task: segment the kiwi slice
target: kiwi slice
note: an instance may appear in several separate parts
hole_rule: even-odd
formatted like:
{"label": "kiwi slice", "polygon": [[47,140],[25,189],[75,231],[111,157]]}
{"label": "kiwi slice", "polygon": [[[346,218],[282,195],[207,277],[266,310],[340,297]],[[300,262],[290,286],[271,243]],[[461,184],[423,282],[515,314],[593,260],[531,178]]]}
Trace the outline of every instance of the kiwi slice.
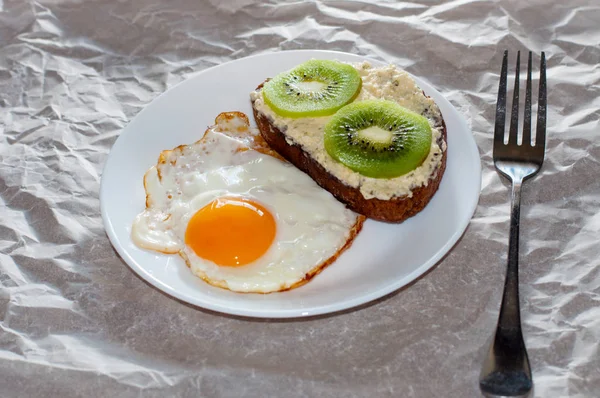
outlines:
{"label": "kiwi slice", "polygon": [[361,78],[357,70],[350,65],[336,61],[326,60],[310,60],[289,71],[280,74],[264,84],[262,92],[266,103],[279,115],[292,118],[324,116],[333,114],[340,108],[354,99],[359,92],[362,82]]}
{"label": "kiwi slice", "polygon": [[425,159],[429,153],[432,139],[432,133],[428,120],[424,117],[408,110],[393,102],[385,100],[366,100],[350,104],[340,109],[332,118],[324,128],[324,146],[329,155],[351,169],[365,176],[376,178],[394,178],[407,173],[417,168]]}

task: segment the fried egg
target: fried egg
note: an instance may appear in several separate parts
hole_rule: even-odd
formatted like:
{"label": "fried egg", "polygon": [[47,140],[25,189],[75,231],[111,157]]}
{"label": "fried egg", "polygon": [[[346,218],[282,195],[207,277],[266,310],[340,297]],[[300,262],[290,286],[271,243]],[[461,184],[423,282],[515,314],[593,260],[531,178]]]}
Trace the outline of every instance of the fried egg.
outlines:
{"label": "fried egg", "polygon": [[343,250],[348,247],[361,229],[364,218],[348,209],[306,175],[271,150],[254,129],[250,129],[248,118],[242,113],[229,112],[220,114],[201,140],[191,145],[184,145],[161,153],[157,165],[150,168],[144,176],[144,185],[146,192],[146,208],[133,222],[131,236],[134,243],[142,248],[169,254],[179,254],[185,261],[193,274],[213,285],[238,292],[266,293],[290,289],[302,285],[336,259]]}

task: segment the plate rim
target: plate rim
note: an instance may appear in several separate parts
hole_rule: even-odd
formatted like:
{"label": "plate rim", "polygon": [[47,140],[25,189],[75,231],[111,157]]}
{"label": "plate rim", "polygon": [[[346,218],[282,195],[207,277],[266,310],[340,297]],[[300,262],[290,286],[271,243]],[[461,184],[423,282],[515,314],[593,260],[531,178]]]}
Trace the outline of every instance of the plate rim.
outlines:
{"label": "plate rim", "polygon": [[465,233],[477,209],[480,198],[482,186],[481,158],[477,144],[471,130],[464,117],[443,94],[422,78],[406,72],[416,80],[420,88],[427,92],[432,91],[439,95],[455,112],[462,128],[470,133],[468,149],[478,166],[475,170],[476,176],[476,196],[467,212],[470,216],[464,218],[446,242],[428,259],[411,272],[372,292],[362,295],[353,297],[347,300],[313,307],[309,310],[297,309],[282,309],[265,311],[242,309],[209,302],[202,300],[202,304],[190,301],[189,297],[183,295],[160,280],[156,278],[144,268],[138,265],[120,242],[106,209],[107,195],[104,175],[110,164],[114,153],[113,149],[134,121],[148,111],[150,105],[154,103],[179,86],[206,73],[211,70],[243,60],[272,56],[283,53],[309,53],[334,56],[338,54],[355,57],[377,64],[386,64],[386,62],[364,55],[331,50],[309,49],[268,51],[228,61],[190,74],[185,79],[164,91],[148,103],[128,122],[112,145],[102,170],[99,195],[100,209],[105,231],[111,244],[125,263],[135,274],[154,287],[166,294],[200,309],[212,311],[222,314],[251,318],[276,319],[304,318],[327,314],[333,315],[363,305],[367,305],[378,299],[382,298],[398,291],[402,288],[417,280],[424,274],[435,267],[445,255],[449,253]]}

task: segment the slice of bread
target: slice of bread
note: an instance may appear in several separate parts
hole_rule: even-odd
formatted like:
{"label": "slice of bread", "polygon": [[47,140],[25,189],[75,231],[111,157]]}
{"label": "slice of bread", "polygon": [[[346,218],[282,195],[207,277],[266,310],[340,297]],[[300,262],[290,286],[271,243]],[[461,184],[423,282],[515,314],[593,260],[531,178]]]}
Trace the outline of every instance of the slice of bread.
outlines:
{"label": "slice of bread", "polygon": [[[320,186],[328,191],[349,208],[356,212],[376,220],[399,223],[423,210],[437,191],[445,171],[447,154],[447,133],[445,123],[440,113],[439,120],[432,121],[442,132],[438,140],[438,146],[442,148],[441,160],[431,174],[426,184],[411,189],[412,195],[395,196],[386,200],[375,198],[365,198],[359,188],[347,185],[339,179],[334,176],[320,163],[298,145],[289,142],[286,138],[285,132],[276,127],[267,116],[257,109],[253,100],[253,111],[256,122],[262,136],[269,146],[295,166],[306,173],[317,182]],[[257,93],[261,90],[264,82],[257,87]]]}

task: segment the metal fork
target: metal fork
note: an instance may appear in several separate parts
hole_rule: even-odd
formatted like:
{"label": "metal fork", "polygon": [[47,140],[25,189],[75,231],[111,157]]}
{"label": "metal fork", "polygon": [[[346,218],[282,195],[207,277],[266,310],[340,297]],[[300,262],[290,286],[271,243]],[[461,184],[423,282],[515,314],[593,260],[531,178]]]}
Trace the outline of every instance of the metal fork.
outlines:
{"label": "metal fork", "polygon": [[511,209],[507,270],[501,307],[496,332],[480,376],[480,388],[484,394],[499,396],[523,396],[532,389],[532,378],[530,365],[522,334],[520,317],[518,271],[519,228],[521,188],[523,181],[535,175],[540,169],[544,161],[546,126],[546,64],[544,51],[541,55],[537,121],[534,146],[531,142],[531,111],[532,107],[531,94],[532,53],[529,51],[522,143],[518,144],[519,78],[520,52],[517,53],[516,72],[508,142],[504,144],[506,107],[507,69],[508,51],[504,51],[497,102],[493,149],[493,158],[496,169],[512,182]]}

